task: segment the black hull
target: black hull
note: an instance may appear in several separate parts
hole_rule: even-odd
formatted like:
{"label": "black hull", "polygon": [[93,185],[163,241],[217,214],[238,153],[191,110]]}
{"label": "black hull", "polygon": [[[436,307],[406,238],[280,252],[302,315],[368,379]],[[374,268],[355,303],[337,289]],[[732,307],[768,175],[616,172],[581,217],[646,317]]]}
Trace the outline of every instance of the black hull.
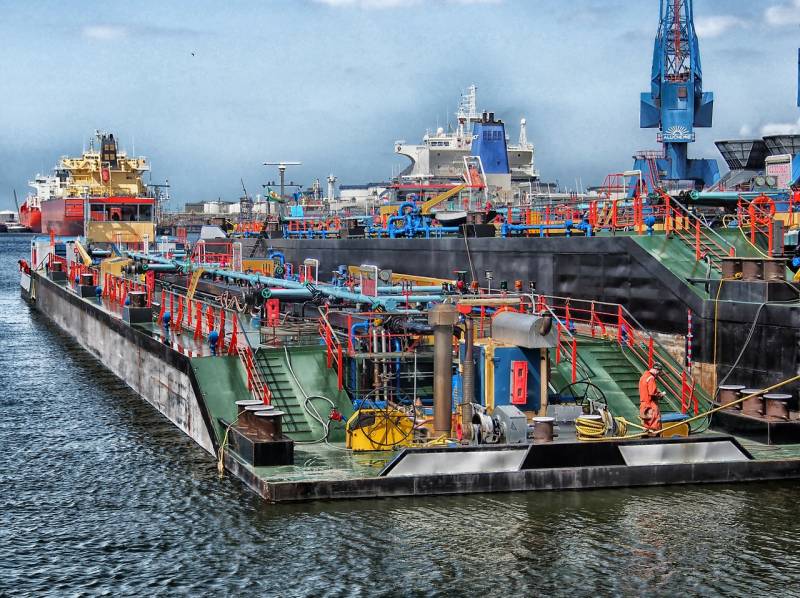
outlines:
{"label": "black hull", "polygon": [[[515,280],[521,280],[525,289],[533,282],[538,293],[623,304],[648,330],[673,335],[686,335],[688,311],[692,311],[694,341],[692,348],[694,362],[713,362],[715,302],[702,297],[629,237],[553,238],[469,238],[419,239],[319,239],[313,240],[271,239],[259,247],[256,255],[264,255],[263,246],[282,251],[289,262],[300,263],[306,258],[319,258],[321,276],[336,269],[338,265],[372,264],[401,273],[451,279],[458,270],[473,271],[482,285],[486,286],[485,271],[492,270],[495,288],[504,279],[512,289]],[[765,381],[774,382],[794,376],[800,367],[800,305],[768,304],[759,312],[759,302],[721,302],[717,315],[717,372],[721,379],[735,361],[757,315],[758,319],[752,338],[738,365],[736,379],[727,382],[753,386]],[[257,240],[246,238],[243,255],[248,257]],[[786,286],[785,291],[794,297],[794,292]]]}

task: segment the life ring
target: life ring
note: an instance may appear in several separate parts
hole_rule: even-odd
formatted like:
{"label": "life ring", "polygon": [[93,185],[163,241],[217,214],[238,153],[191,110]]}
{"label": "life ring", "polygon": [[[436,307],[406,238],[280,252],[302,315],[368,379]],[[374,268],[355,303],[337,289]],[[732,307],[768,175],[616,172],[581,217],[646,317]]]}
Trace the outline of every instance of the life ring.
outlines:
{"label": "life ring", "polygon": [[748,209],[751,218],[751,222],[758,225],[768,225],[772,220],[776,212],[775,202],[768,195],[760,195],[751,201]]}
{"label": "life ring", "polygon": [[332,217],[327,220],[326,225],[327,230],[331,232],[337,232],[341,230],[341,221],[339,217]]}

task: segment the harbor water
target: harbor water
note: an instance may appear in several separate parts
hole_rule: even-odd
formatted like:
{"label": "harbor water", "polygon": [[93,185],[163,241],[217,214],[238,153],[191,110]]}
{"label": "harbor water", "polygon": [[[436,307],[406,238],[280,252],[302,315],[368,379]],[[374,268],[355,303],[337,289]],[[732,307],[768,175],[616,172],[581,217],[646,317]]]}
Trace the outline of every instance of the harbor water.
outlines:
{"label": "harbor water", "polygon": [[231,477],[218,478],[215,461],[76,344],[23,302],[19,294],[17,260],[28,256],[29,236],[0,235],[0,484],[2,499],[0,534],[0,595],[164,595],[196,593],[275,596],[524,595],[562,596],[621,595],[673,596],[677,594],[743,596],[800,594],[800,523],[796,483],[427,498],[371,500],[274,506],[262,502]]}

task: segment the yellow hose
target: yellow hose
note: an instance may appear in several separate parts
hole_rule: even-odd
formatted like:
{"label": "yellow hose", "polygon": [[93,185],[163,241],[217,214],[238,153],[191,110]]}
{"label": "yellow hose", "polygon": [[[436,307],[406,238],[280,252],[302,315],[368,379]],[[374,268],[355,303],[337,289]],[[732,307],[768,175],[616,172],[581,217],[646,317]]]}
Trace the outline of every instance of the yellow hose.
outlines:
{"label": "yellow hose", "polygon": [[626,436],[629,425],[641,429],[645,429],[621,417],[614,418],[607,410],[600,410],[601,419],[595,419],[583,416],[577,418],[575,424],[578,440],[599,440],[605,438],[610,431],[615,430],[618,435],[622,437]]}
{"label": "yellow hose", "polygon": [[[704,418],[722,410],[727,409],[735,405],[743,402],[751,398],[765,394],[791,383],[800,382],[800,375],[798,375],[730,402],[724,405],[721,405],[708,411],[653,432],[653,435],[661,434],[683,426]],[[591,436],[583,438],[579,436],[579,440],[590,441],[626,440],[640,438],[650,435],[646,431],[635,434],[609,437],[604,436],[600,437],[595,437]],[[576,419],[576,431],[578,427],[578,422]],[[639,427],[629,422],[625,423]],[[619,421],[623,418],[615,418]],[[578,420],[583,419],[579,417]]]}

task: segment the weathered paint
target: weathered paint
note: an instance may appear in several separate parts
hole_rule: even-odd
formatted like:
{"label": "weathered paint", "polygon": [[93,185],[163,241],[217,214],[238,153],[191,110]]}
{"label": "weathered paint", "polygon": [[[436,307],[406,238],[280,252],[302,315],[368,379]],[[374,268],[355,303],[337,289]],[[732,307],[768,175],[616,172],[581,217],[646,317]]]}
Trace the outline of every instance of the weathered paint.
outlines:
{"label": "weathered paint", "polygon": [[121,379],[209,453],[215,454],[216,441],[212,438],[210,417],[203,402],[188,358],[150,336],[134,328],[91,303],[80,298],[70,291],[38,274],[34,274],[36,297],[35,306]]}

